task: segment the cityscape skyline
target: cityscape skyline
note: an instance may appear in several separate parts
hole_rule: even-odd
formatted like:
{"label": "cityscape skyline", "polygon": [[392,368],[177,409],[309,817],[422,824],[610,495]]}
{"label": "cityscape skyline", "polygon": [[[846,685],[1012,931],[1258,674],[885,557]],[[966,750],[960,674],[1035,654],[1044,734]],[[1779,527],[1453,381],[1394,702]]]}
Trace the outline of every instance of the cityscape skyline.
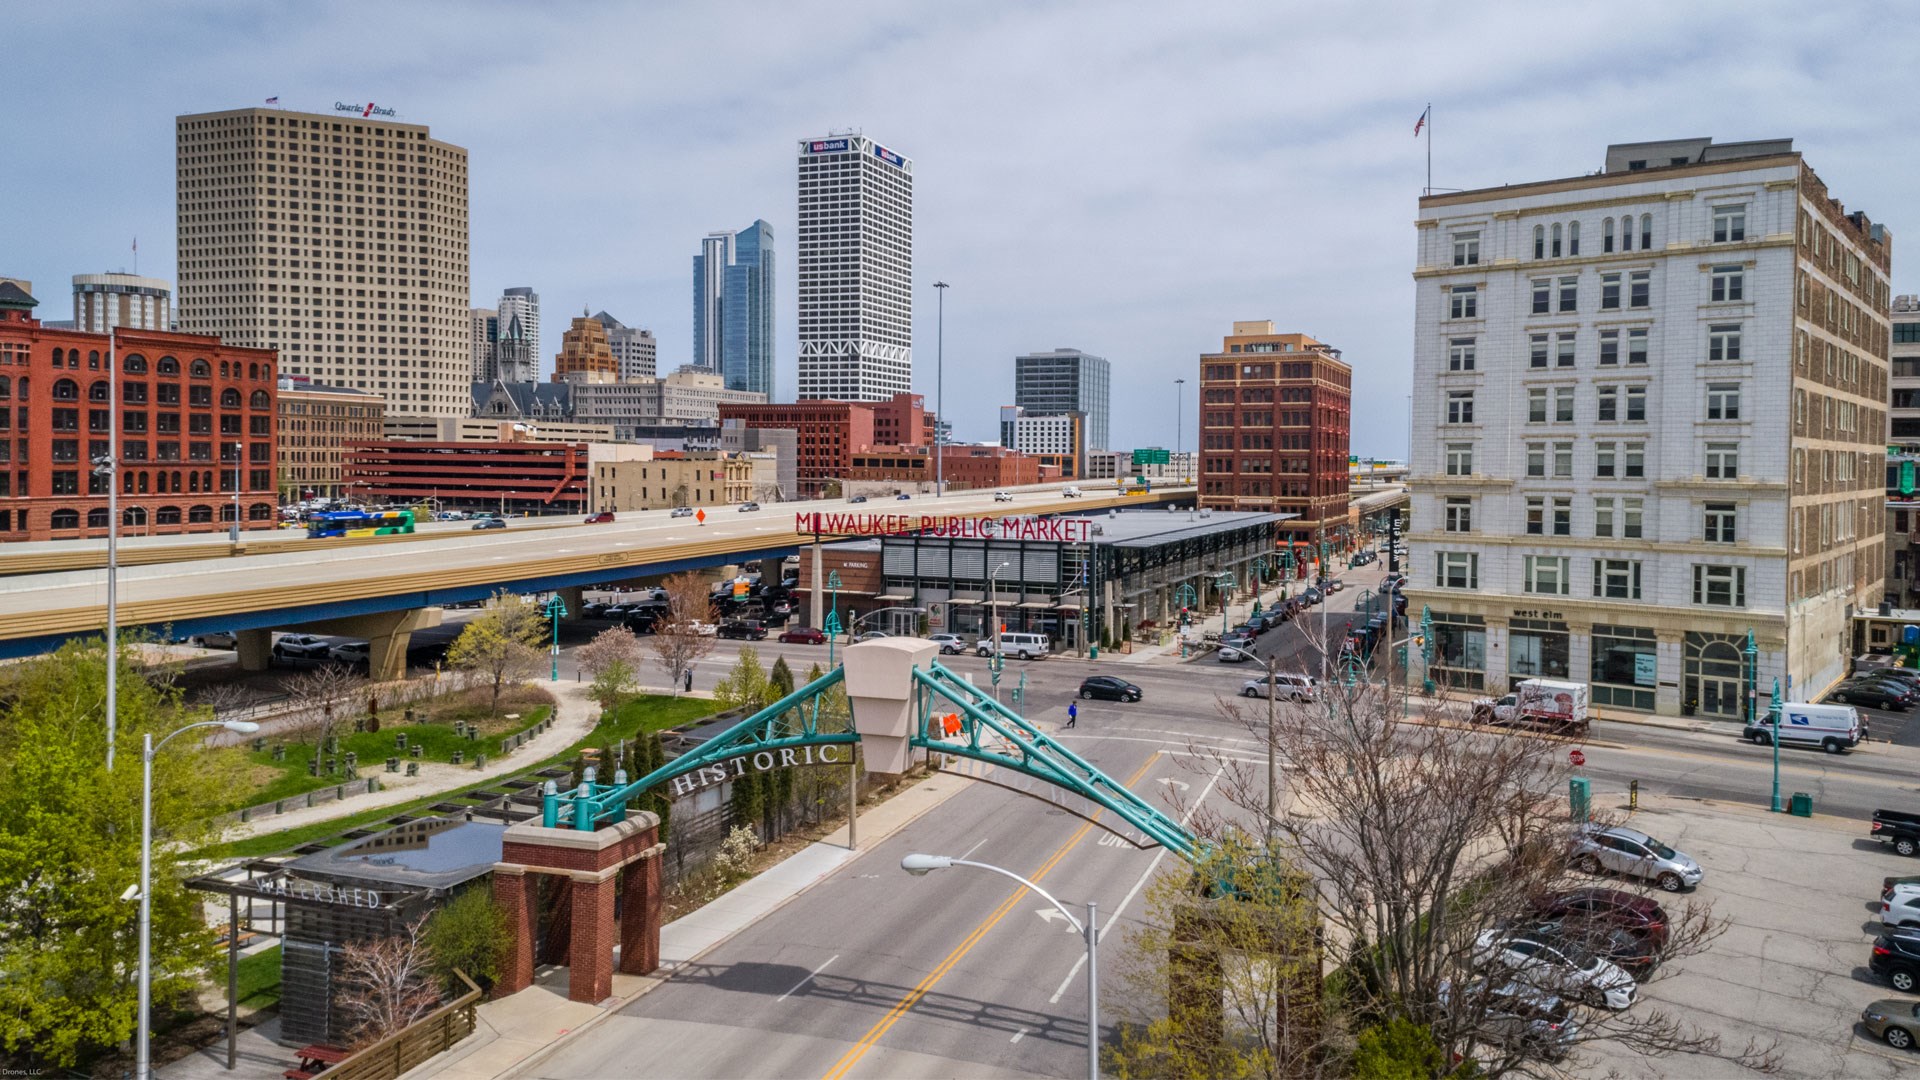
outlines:
{"label": "cityscape skyline", "polygon": [[[991,439],[1016,355],[1067,340],[1114,360],[1114,444],[1173,446],[1175,422],[1165,394],[1136,392],[1184,366],[1231,320],[1261,316],[1346,347],[1382,408],[1355,410],[1354,452],[1404,457],[1413,332],[1404,229],[1424,180],[1425,147],[1411,135],[1413,118],[1433,99],[1435,186],[1475,188],[1520,178],[1595,172],[1594,145],[1707,131],[1727,140],[1783,132],[1900,235],[1912,149],[1881,136],[1879,116],[1914,80],[1894,65],[1853,69],[1844,59],[1859,22],[1840,9],[1720,28],[1708,13],[1647,7],[1635,18],[1644,49],[1628,60],[1603,45],[1614,16],[1573,15],[1563,47],[1543,51],[1546,29],[1523,21],[1493,40],[1415,7],[1360,31],[1329,11],[1300,18],[1236,8],[1183,17],[1142,7],[1091,42],[1075,76],[1028,68],[1017,58],[1077,32],[1069,9],[1038,10],[1000,19],[960,12],[929,21],[874,9],[771,15],[770,30],[801,26],[854,43],[855,67],[833,74],[786,62],[756,77],[755,92],[711,96],[724,75],[686,62],[588,94],[558,78],[539,99],[508,91],[502,71],[408,73],[404,44],[415,31],[466,42],[471,56],[507,51],[425,9],[392,13],[379,41],[354,43],[358,90],[471,152],[473,281],[532,281],[563,310],[587,303],[655,331],[666,356],[687,356],[686,239],[765,207],[774,230],[791,229],[791,139],[851,124],[909,146],[926,174],[916,190],[915,338],[933,342],[932,277],[949,280],[946,407],[959,439]],[[140,236],[140,273],[174,281],[172,117],[249,106],[276,96],[291,110],[331,111],[339,94],[347,23],[314,27],[271,13],[228,35],[213,21],[132,13],[105,50],[191,38],[212,62],[183,72],[110,64],[86,77],[51,60],[80,48],[88,24],[65,11],[39,11],[19,21],[26,104],[43,125],[92,133],[54,156],[25,145],[18,191],[31,204],[81,200],[95,211],[14,223],[2,272],[48,282],[133,262],[132,238]],[[1233,76],[1282,25],[1319,43],[1301,70],[1317,87],[1307,98]],[[713,16],[606,11],[610,29],[675,45],[710,39],[721,30]],[[796,290],[791,259],[777,272],[774,398],[796,392]],[[618,190],[583,179],[627,168],[624,148],[579,145],[577,127],[637,124],[651,131],[673,118]],[[578,66],[578,40],[535,26],[510,51],[535,71]],[[987,70],[1019,77],[979,88],[965,109],[933,79],[897,83],[888,72]],[[78,104],[102,95],[155,105],[80,119]],[[913,389],[932,393],[932,363],[922,347]],[[1656,130],[1644,118],[1649,99],[1672,105]],[[1465,49],[1481,58],[1469,74],[1447,59]],[[1915,31],[1894,24],[1883,38],[1895,49]],[[1016,56],[994,58],[1009,40],[1026,42]],[[1896,263],[1894,290],[1916,291]]]}

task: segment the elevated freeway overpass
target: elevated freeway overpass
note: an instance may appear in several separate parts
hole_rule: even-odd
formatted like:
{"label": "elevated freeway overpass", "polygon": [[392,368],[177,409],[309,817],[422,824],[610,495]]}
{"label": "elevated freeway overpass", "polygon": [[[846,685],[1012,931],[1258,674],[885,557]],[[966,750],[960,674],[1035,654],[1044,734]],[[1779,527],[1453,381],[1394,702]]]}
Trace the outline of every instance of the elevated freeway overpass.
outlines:
{"label": "elevated freeway overpass", "polygon": [[[1113,488],[1067,499],[1057,488],[1020,489],[1012,502],[996,502],[990,490],[855,504],[840,500],[783,503],[745,514],[729,507],[708,512],[703,524],[662,510],[621,513],[613,524],[515,525],[504,530],[428,532],[409,537],[372,538],[347,544],[291,538],[279,545],[253,545],[235,554],[221,538],[218,554],[121,567],[118,588],[118,623],[178,635],[235,630],[243,667],[264,668],[273,629],[294,627],[367,639],[376,678],[401,672],[409,634],[435,622],[443,605],[484,599],[496,591],[575,591],[569,608],[578,610],[578,589],[689,570],[786,558],[821,537],[795,524],[802,514],[833,522],[843,515],[885,514],[972,517],[1045,515],[1192,502],[1193,487],[1158,487],[1148,494],[1124,495]],[[45,652],[69,638],[99,633],[105,625],[106,571],[88,568],[0,577],[0,658]]]}

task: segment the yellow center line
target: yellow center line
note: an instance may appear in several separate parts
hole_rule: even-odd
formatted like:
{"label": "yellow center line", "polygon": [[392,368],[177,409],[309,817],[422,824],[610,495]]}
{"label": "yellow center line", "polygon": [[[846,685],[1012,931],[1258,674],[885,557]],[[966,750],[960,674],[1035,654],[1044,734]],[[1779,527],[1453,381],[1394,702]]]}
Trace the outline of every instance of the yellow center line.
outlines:
{"label": "yellow center line", "polygon": [[[1020,885],[934,969],[903,997],[851,1048],[830,1069],[822,1080],[841,1080],[875,1043],[975,946],[981,938],[1003,919],[1030,890]],[[1037,884],[1093,827],[1103,809],[1071,835],[1029,878]],[[1162,754],[1156,750],[1124,784],[1130,789]]]}

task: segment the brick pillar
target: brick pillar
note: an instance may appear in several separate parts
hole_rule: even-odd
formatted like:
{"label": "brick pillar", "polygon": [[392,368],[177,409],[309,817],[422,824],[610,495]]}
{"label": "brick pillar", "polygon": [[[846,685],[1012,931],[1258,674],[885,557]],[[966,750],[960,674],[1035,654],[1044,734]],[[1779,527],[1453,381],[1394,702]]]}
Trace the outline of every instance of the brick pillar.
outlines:
{"label": "brick pillar", "polygon": [[506,915],[512,941],[502,964],[501,976],[494,989],[495,996],[504,996],[527,988],[532,984],[534,971],[533,944],[536,913],[533,892],[538,879],[530,878],[524,867],[507,864],[496,864],[492,882],[494,902]]}
{"label": "brick pillar", "polygon": [[660,935],[663,912],[662,861],[656,856],[629,863],[622,871],[622,904],[620,932],[621,953],[618,971],[628,974],[648,974],[658,969],[660,962]]}
{"label": "brick pillar", "polygon": [[568,890],[571,900],[570,1000],[593,1003],[610,998],[613,961],[615,877],[617,868],[594,872],[578,872],[570,878]]}
{"label": "brick pillar", "polygon": [[542,887],[533,891],[543,899],[537,916],[543,929],[537,962],[546,966],[569,963],[573,923],[572,911],[573,891],[567,878],[558,875],[545,877],[540,883]]}

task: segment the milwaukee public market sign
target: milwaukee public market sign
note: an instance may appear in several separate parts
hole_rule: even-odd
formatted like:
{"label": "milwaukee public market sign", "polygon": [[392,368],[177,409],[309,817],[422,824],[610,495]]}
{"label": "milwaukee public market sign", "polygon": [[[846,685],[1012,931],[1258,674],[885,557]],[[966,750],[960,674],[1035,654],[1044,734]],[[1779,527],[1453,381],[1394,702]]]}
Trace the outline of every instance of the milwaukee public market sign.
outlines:
{"label": "milwaukee public market sign", "polygon": [[969,518],[965,517],[903,514],[802,512],[795,515],[795,532],[824,533],[847,536],[903,536],[916,535],[960,539],[1035,540],[1069,543],[1084,543],[1090,541],[1092,521],[1087,518],[1023,516]]}
{"label": "milwaukee public market sign", "polygon": [[749,771],[764,772],[779,768],[813,765],[846,764],[849,760],[850,749],[837,744],[819,746],[787,747],[741,755],[716,764],[694,769],[673,779],[671,783],[671,798],[676,799],[744,775]]}

